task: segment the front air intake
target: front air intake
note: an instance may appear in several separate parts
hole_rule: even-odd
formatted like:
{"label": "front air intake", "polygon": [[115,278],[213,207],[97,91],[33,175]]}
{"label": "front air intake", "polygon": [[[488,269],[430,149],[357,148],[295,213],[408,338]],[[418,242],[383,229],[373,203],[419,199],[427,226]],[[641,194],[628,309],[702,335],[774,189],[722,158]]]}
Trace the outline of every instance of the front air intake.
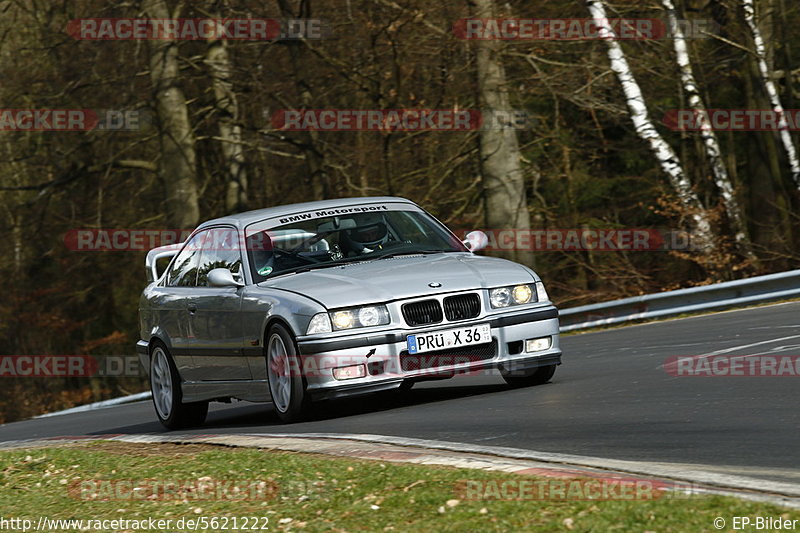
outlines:
{"label": "front air intake", "polygon": [[469,319],[477,317],[480,312],[481,303],[478,294],[465,294],[448,297],[444,299],[444,312],[448,321],[455,321]]}
{"label": "front air intake", "polygon": [[443,318],[442,308],[437,300],[425,300],[402,305],[402,312],[406,323],[410,326],[416,326],[428,324],[433,324],[442,322]]}

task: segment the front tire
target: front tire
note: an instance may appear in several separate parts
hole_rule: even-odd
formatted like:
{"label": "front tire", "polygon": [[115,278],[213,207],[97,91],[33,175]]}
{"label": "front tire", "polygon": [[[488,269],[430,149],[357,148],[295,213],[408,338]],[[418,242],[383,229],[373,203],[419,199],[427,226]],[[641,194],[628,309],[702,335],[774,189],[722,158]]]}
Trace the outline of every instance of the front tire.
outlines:
{"label": "front tire", "polygon": [[294,340],[290,332],[279,323],[271,326],[267,335],[267,372],[270,395],[278,417],[285,423],[296,422],[307,418],[311,410],[310,396],[306,392],[301,370],[302,366]]}
{"label": "front tire", "polygon": [[414,387],[415,383],[414,381],[408,380],[404,380],[400,385],[397,390],[404,393],[409,391]]}
{"label": "front tire", "polygon": [[202,425],[207,415],[209,402],[205,401],[189,403],[182,403],[181,380],[177,370],[167,349],[163,344],[157,342],[152,349],[150,361],[150,383],[155,410],[158,418],[162,425],[168,429],[177,429]]}
{"label": "front tire", "polygon": [[504,372],[503,377],[507,384],[514,388],[518,388],[539,385],[546,383],[552,378],[556,370],[556,365],[548,365],[539,367],[528,373],[521,375],[511,372]]}

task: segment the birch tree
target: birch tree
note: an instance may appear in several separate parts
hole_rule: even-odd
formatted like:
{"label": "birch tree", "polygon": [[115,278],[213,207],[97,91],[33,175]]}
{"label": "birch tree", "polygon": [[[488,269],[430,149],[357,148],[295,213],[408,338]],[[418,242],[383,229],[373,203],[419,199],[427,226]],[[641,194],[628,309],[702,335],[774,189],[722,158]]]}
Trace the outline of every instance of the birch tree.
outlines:
{"label": "birch tree", "polygon": [[214,39],[209,41],[205,61],[210,71],[218,118],[219,135],[224,162],[226,186],[225,208],[227,213],[243,212],[247,206],[248,179],[243,146],[242,130],[239,120],[239,107],[231,79],[232,67],[226,39]]}
{"label": "birch tree", "polygon": [[[493,229],[513,229],[523,231],[530,229],[530,217],[528,209],[525,179],[521,161],[521,155],[516,130],[510,125],[500,125],[495,122],[491,127],[483,127],[480,132],[480,152],[487,226]],[[476,49],[478,85],[483,112],[490,115],[512,116],[505,71],[501,57],[501,43],[496,40],[476,40]],[[494,0],[473,0],[473,17],[478,18],[493,18],[495,13]],[[509,254],[510,258],[520,262],[532,264],[534,255],[528,250],[515,250]]]}
{"label": "birch tree", "polygon": [[[149,41],[150,53],[150,72],[159,124],[161,155],[159,163],[159,175],[163,182],[166,193],[167,222],[172,228],[179,229],[193,228],[199,221],[198,191],[196,181],[196,157],[194,136],[189,119],[189,114],[185,96],[178,83],[179,76],[178,48],[176,39],[156,39]],[[164,0],[143,0],[143,9],[148,16],[157,19],[169,19],[171,16]]]}
{"label": "birch tree", "polygon": [[606,14],[605,6],[602,0],[587,0],[587,7],[599,30],[600,35],[606,43],[611,67],[622,87],[636,133],[643,140],[648,143],[662,169],[666,174],[684,210],[690,214],[693,224],[693,232],[695,240],[702,249],[709,251],[715,247],[715,240],[708,215],[692,185],[691,181],[684,171],[677,155],[656,129],[649,116],[645,100],[640,87],[634,76]]}
{"label": "birch tree", "polygon": [[767,51],[756,18],[755,8],[753,0],[742,0],[745,21],[750,30],[754,46],[754,52],[758,66],[761,81],[767,94],[773,111],[778,118],[779,135],[788,159],[791,175],[796,185],[800,190],[800,160],[792,140],[781,102],[767,62]]}
{"label": "birch tree", "polygon": [[666,13],[681,78],[682,85],[690,106],[696,116],[700,117],[701,123],[700,134],[715,184],[719,190],[736,242],[745,254],[753,259],[745,221],[740,205],[735,195],[734,187],[730,178],[722,156],[722,151],[717,136],[708,119],[707,108],[701,96],[697,82],[694,76],[686,40],[681,27],[672,0],[660,0]]}

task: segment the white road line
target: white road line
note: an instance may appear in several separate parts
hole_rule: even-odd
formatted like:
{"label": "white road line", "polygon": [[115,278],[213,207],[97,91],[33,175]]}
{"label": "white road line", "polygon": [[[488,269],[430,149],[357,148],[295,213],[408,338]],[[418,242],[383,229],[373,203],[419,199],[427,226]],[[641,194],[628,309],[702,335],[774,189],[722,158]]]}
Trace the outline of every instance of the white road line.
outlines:
{"label": "white road line", "polygon": [[800,335],[794,335],[785,337],[772,339],[749,344],[736,346],[700,355],[699,357],[705,357],[727,353],[757,346],[767,344],[773,343],[785,340],[800,338]]}

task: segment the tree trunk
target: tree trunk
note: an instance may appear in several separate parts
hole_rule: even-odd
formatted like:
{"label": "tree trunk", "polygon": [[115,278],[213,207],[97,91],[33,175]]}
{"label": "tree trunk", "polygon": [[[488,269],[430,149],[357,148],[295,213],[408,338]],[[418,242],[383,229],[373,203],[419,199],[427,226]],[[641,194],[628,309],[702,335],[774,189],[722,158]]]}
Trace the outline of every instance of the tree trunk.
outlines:
{"label": "tree trunk", "polygon": [[746,22],[750,30],[754,45],[754,50],[757,61],[762,84],[763,84],[773,110],[778,117],[779,135],[788,159],[792,178],[796,186],[800,189],[800,162],[790,134],[782,105],[776,88],[771,76],[771,71],[768,64],[767,50],[757,22],[753,0],[742,0]]}
{"label": "tree trunk", "polygon": [[[791,208],[787,206],[790,191],[786,187],[788,183],[781,170],[782,166],[781,148],[778,136],[765,132],[729,132],[729,135],[747,135],[747,141],[743,160],[748,191],[746,196],[750,207],[750,212],[759,215],[752,218],[751,224],[752,232],[751,237],[754,244],[764,250],[785,250],[791,241]],[[756,58],[747,58],[743,74],[745,102],[745,109],[766,109],[770,105],[762,85]],[[777,263],[773,253],[773,258],[765,257],[770,269],[783,269],[791,267]]]}
{"label": "tree trunk", "polygon": [[210,68],[217,110],[220,136],[222,144],[221,149],[224,159],[224,163],[226,187],[225,208],[227,213],[234,213],[246,210],[247,202],[248,180],[242,140],[242,129],[239,123],[239,109],[231,78],[232,67],[227,42],[223,39],[216,39],[209,42],[206,58],[206,63]]}
{"label": "tree trunk", "polygon": [[[486,222],[490,229],[510,229],[518,231],[529,231],[530,225],[525,179],[521,161],[521,155],[516,131],[512,125],[501,126],[495,122],[491,127],[483,127],[479,134],[480,144],[481,170],[483,175]],[[484,114],[499,114],[509,116],[511,111],[505,72],[501,59],[501,42],[494,40],[477,40],[477,74],[481,105]],[[478,18],[494,18],[494,0],[473,0],[473,17]],[[528,265],[533,265],[533,254],[531,250],[514,250],[505,255],[509,258]]]}
{"label": "tree trunk", "polygon": [[708,215],[684,170],[677,155],[656,129],[650,119],[642,92],[632,72],[621,47],[609,23],[603,0],[587,0],[587,5],[591,15],[596,22],[601,34],[605,36],[611,68],[621,84],[636,132],[641,139],[647,142],[673,187],[684,210],[691,216],[693,238],[700,248],[708,252],[714,249],[715,241]]}
{"label": "tree trunk", "polygon": [[706,106],[700,94],[697,82],[694,76],[686,40],[679,23],[675,8],[671,0],[661,0],[666,13],[681,76],[682,85],[690,106],[695,113],[703,122],[700,133],[708,162],[711,168],[714,181],[720,192],[729,222],[734,233],[735,240],[741,251],[751,260],[756,260],[751,248],[744,216],[722,156],[722,151],[717,136],[708,120]]}
{"label": "tree trunk", "polygon": [[[192,129],[185,97],[178,84],[179,75],[178,48],[176,40],[168,39],[149,40],[150,54],[150,72],[159,124],[161,152],[159,167],[159,174],[166,190],[166,201],[167,221],[171,228],[180,229],[194,228],[199,220],[198,191],[196,181],[196,156]],[[149,17],[157,19],[169,19],[170,14],[164,0],[144,0],[143,9]]]}
{"label": "tree trunk", "polygon": [[[306,184],[314,200],[322,200],[331,196],[332,188],[330,177],[319,137],[319,132],[312,130],[300,132],[299,136],[302,141],[302,149],[307,171]],[[287,46],[293,71],[292,78],[299,93],[302,107],[308,109],[313,109],[315,100],[312,90],[311,84],[307,78],[307,70],[304,57],[307,49],[303,43],[292,43]],[[289,0],[278,0],[282,15],[286,18],[311,17],[311,2],[301,2],[297,14],[290,4]]]}

